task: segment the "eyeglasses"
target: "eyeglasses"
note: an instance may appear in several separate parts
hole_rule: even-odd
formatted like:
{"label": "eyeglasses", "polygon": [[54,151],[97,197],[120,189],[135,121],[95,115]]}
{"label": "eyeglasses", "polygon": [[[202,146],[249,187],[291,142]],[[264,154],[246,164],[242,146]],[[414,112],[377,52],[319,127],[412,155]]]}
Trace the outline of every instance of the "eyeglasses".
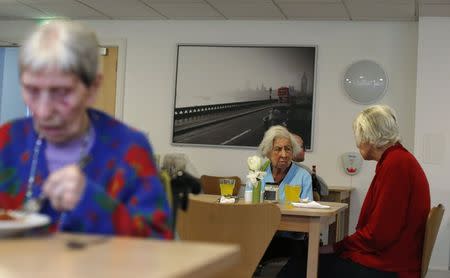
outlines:
{"label": "eyeglasses", "polygon": [[274,146],[276,147],[273,147],[273,152],[277,153],[277,154],[282,152],[283,149],[286,153],[292,153],[292,147],[290,146],[286,146],[282,147],[278,146]]}

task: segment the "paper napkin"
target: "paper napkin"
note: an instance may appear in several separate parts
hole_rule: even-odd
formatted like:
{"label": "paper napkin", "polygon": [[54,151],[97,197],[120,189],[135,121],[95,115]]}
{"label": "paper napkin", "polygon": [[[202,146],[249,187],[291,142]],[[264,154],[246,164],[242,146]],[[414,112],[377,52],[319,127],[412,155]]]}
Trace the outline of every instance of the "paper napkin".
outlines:
{"label": "paper napkin", "polygon": [[235,198],[231,198],[222,196],[221,197],[219,201],[219,203],[229,204],[231,203],[235,203]]}
{"label": "paper napkin", "polygon": [[323,209],[330,208],[330,206],[326,205],[319,204],[318,202],[312,201],[310,202],[305,203],[301,202],[300,203],[296,202],[292,202],[291,204],[296,207],[309,208],[316,208]]}

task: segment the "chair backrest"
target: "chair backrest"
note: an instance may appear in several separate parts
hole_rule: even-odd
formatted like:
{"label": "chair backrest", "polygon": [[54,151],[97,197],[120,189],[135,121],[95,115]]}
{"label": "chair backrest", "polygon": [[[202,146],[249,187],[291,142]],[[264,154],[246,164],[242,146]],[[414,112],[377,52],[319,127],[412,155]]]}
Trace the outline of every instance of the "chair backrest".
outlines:
{"label": "chair backrest", "polygon": [[220,193],[219,180],[223,178],[236,180],[235,181],[235,185],[233,191],[233,195],[238,196],[241,185],[241,179],[237,176],[230,176],[226,177],[216,176],[202,175],[200,178],[200,182],[202,187],[203,193],[207,194],[220,195]]}
{"label": "chair backrest", "polygon": [[313,197],[314,201],[320,201],[321,200],[321,196],[320,195],[317,191],[313,191]]}
{"label": "chair backrest", "polygon": [[422,255],[421,277],[424,278],[428,270],[429,263],[436,238],[438,233],[445,209],[443,205],[439,204],[431,209],[427,218]]}
{"label": "chair backrest", "polygon": [[277,229],[279,225],[281,217],[280,209],[274,204],[269,203],[247,204],[224,204],[214,203],[190,199],[187,212],[179,210],[177,220],[177,229],[180,239],[219,243],[230,243],[239,244],[241,253],[240,263],[221,277],[251,277]]}
{"label": "chair backrest", "polygon": [[159,173],[159,177],[163,185],[165,190],[166,196],[168,200],[170,207],[173,207],[173,197],[171,183],[171,178],[168,173],[167,170],[160,170]]}

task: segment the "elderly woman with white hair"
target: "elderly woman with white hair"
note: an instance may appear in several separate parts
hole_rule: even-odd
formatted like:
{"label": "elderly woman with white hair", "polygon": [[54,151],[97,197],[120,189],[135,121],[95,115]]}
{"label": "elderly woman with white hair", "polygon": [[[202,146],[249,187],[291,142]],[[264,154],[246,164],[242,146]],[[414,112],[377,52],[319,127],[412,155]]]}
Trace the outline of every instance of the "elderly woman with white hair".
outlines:
{"label": "elderly woman with white hair", "polygon": [[[327,245],[320,248],[319,277],[381,277],[420,278],[422,248],[426,222],[430,207],[430,198],[429,185],[424,172],[415,157],[401,145],[397,118],[393,110],[387,106],[375,105],[364,110],[357,116],[353,124],[353,128],[357,146],[364,159],[377,161],[376,172],[363,203],[355,233],[332,245]],[[292,276],[300,277],[297,271]],[[279,275],[283,277],[292,277],[289,275]],[[304,275],[304,268],[300,273]]]}
{"label": "elderly woman with white hair", "polygon": [[265,168],[266,174],[263,180],[263,188],[265,183],[270,182],[279,184],[279,199],[282,203],[285,199],[284,188],[287,184],[301,187],[299,198],[313,200],[311,176],[307,171],[293,162],[293,156],[300,151],[300,146],[293,135],[284,127],[277,125],[278,126],[273,126],[267,130],[259,146],[259,150],[263,156],[268,158],[270,162],[270,167]]}
{"label": "elderly woman with white hair", "polygon": [[[277,125],[272,127],[267,130],[259,146],[259,149],[263,156],[268,158],[269,163],[265,170],[266,174],[262,182],[262,189],[267,182],[279,184],[278,193],[280,202],[285,202],[285,194],[284,189],[286,185],[299,187],[299,198],[313,200],[312,183],[311,176],[308,171],[293,162],[293,154],[300,152],[300,146],[293,136],[285,127]],[[265,263],[272,258],[292,256],[296,254],[304,251],[304,233],[278,232],[272,240],[262,259],[256,274],[258,274]]]}
{"label": "elderly woman with white hair", "polygon": [[88,107],[93,106],[102,78],[99,68],[98,43],[95,33],[78,23],[65,21],[53,21],[36,28],[25,41],[20,52],[20,78],[23,98],[32,113],[31,117],[14,120],[0,127],[0,175],[5,178],[0,179],[0,208],[13,210],[22,209],[47,215],[50,219],[50,230],[87,233],[108,234],[163,238],[174,238],[170,228],[171,214],[167,199],[152,158],[152,149],[145,135],[104,113]]}

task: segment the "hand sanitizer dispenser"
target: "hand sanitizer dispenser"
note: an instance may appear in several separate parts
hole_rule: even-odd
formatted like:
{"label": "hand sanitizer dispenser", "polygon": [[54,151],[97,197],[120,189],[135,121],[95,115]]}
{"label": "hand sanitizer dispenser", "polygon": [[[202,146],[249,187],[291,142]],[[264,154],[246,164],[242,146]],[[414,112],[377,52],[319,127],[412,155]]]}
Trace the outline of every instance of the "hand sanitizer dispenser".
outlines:
{"label": "hand sanitizer dispenser", "polygon": [[362,165],[363,160],[360,154],[356,152],[347,152],[342,155],[342,163],[344,170],[345,173],[349,175],[355,175],[360,172]]}

